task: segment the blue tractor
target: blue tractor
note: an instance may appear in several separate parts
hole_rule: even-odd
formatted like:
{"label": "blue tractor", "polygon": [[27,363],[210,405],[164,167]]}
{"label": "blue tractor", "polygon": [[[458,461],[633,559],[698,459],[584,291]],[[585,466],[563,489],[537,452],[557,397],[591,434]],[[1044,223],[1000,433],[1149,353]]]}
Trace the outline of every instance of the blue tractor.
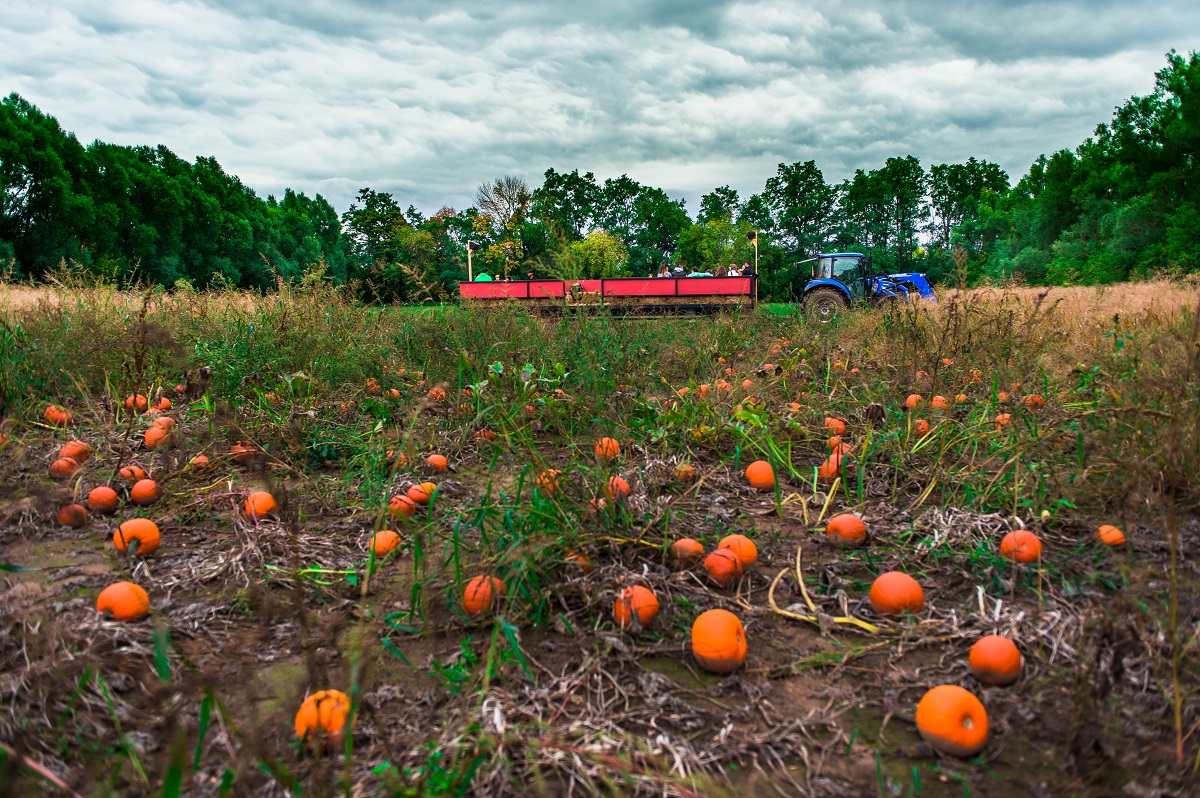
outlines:
{"label": "blue tractor", "polygon": [[866,301],[876,305],[889,305],[918,298],[936,302],[936,298],[924,274],[918,273],[900,273],[877,275],[872,272],[871,258],[860,253],[824,253],[801,263],[812,263],[811,277],[804,287],[803,307],[810,318],[823,323],[828,322],[854,302]]}

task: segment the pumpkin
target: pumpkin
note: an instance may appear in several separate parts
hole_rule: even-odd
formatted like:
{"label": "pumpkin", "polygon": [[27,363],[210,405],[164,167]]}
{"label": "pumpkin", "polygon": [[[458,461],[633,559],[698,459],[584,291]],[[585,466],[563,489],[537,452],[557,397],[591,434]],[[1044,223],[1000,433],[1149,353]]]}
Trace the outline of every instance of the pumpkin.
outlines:
{"label": "pumpkin", "polygon": [[930,402],[930,407],[933,409],[950,409],[950,404],[947,398],[941,395],[935,395]]}
{"label": "pumpkin", "polygon": [[389,499],[387,512],[390,517],[397,518],[408,516],[414,514],[417,510],[417,504],[406,495],[395,495]]}
{"label": "pumpkin", "polygon": [[597,459],[601,461],[614,459],[619,456],[620,448],[618,441],[610,437],[603,437],[594,444],[594,452]]}
{"label": "pumpkin", "polygon": [[1044,398],[1037,394],[1029,394],[1024,399],[1024,403],[1027,408],[1031,410],[1044,406],[1045,402]]}
{"label": "pumpkin", "polygon": [[152,427],[159,428],[169,433],[175,429],[177,425],[175,420],[168,416],[163,416],[152,421]]}
{"label": "pumpkin", "polygon": [[953,360],[947,357],[941,358],[941,364],[944,366],[949,366],[953,365]]}
{"label": "pumpkin", "polygon": [[729,549],[717,549],[709,554],[704,561],[704,566],[713,582],[720,587],[724,588],[729,586],[743,575],[743,565],[735,553]]}
{"label": "pumpkin", "polygon": [[1024,563],[1031,563],[1040,560],[1042,553],[1042,543],[1036,535],[1028,530],[1020,529],[1008,533],[1002,540],[1000,546],[1000,555],[1015,562]]}
{"label": "pumpkin", "polygon": [[161,490],[155,481],[150,479],[143,479],[136,482],[130,489],[130,499],[135,505],[142,506],[148,506],[156,502],[161,496]]}
{"label": "pumpkin", "polygon": [[505,595],[505,585],[498,577],[481,575],[474,578],[466,585],[463,595],[463,602],[464,608],[468,615],[476,618],[486,613],[493,611]]}
{"label": "pumpkin", "polygon": [[70,424],[72,419],[72,415],[70,411],[59,405],[50,405],[44,410],[43,417],[47,424],[54,426],[66,426]]}
{"label": "pumpkin", "polygon": [[696,471],[695,467],[689,464],[680,464],[675,470],[675,478],[681,482],[690,482],[696,480]]}
{"label": "pumpkin", "polygon": [[79,528],[85,525],[88,519],[88,513],[86,508],[79,504],[70,504],[61,508],[56,516],[59,524],[73,528]]}
{"label": "pumpkin", "polygon": [[80,466],[78,462],[72,458],[68,457],[60,457],[50,464],[49,472],[51,476],[57,479],[67,479],[71,477],[79,470]]}
{"label": "pumpkin", "polygon": [[960,393],[955,396],[955,402],[961,404],[967,400],[966,394]]}
{"label": "pumpkin", "polygon": [[1007,402],[1009,398],[1008,392],[1004,391],[999,391],[997,394],[997,400],[1000,402]]}
{"label": "pumpkin", "polygon": [[136,412],[143,413],[148,409],[148,401],[145,395],[138,394],[136,395],[131,395],[125,399],[124,405],[127,410],[134,410],[136,407]]}
{"label": "pumpkin", "polygon": [[90,491],[87,497],[87,506],[96,513],[111,514],[117,510],[118,496],[115,490],[107,486],[97,486]]}
{"label": "pumpkin", "polygon": [[700,384],[697,388],[697,394],[702,398],[707,397],[712,387],[706,383],[704,384]]}
{"label": "pumpkin", "polygon": [[825,484],[831,484],[837,476],[842,473],[844,466],[844,454],[837,452],[833,452],[822,464],[818,470],[818,475],[821,482]]}
{"label": "pumpkin", "polygon": [[444,389],[440,387],[434,387],[428,391],[427,398],[436,402],[440,402],[446,398],[446,393]]}
{"label": "pumpkin", "polygon": [[536,480],[535,485],[540,491],[548,495],[553,495],[561,490],[563,479],[561,471],[554,469],[549,469],[540,473]]}
{"label": "pumpkin", "polygon": [[392,450],[388,450],[386,454],[386,465],[389,470],[393,470],[407,466],[409,461],[407,454],[401,451]]}
{"label": "pumpkin", "polygon": [[637,585],[624,588],[615,601],[613,613],[616,621],[621,628],[628,629],[633,625],[636,616],[638,629],[649,626],[656,617],[659,611],[659,602],[653,591],[643,586]]}
{"label": "pumpkin", "polygon": [[840,451],[844,449],[843,438],[837,434],[828,438],[826,442],[827,448],[832,451]]}
{"label": "pumpkin", "polygon": [[682,538],[672,543],[668,551],[673,560],[682,567],[690,567],[699,562],[704,555],[703,546],[697,541],[691,538]]}
{"label": "pumpkin", "polygon": [[748,391],[753,387],[753,381],[747,378],[742,381],[741,386],[743,390]]}
{"label": "pumpkin", "polygon": [[754,565],[758,558],[757,548],[753,541],[741,534],[732,534],[722,539],[718,545],[718,550],[727,549],[734,553],[744,569]]}
{"label": "pumpkin", "polygon": [[194,457],[189,461],[189,465],[196,467],[198,469],[206,468],[210,464],[209,458],[205,455],[201,454]]}
{"label": "pumpkin", "polygon": [[129,465],[121,468],[118,473],[122,478],[132,481],[142,480],[147,478],[147,473],[140,466],[134,465]]}
{"label": "pumpkin", "polygon": [[879,575],[874,581],[869,593],[869,601],[875,612],[886,615],[899,614],[906,610],[915,613],[923,610],[925,601],[922,588],[914,578],[902,572],[890,571]]}
{"label": "pumpkin", "polygon": [[918,394],[910,394],[905,401],[905,406],[909,408],[916,408],[924,402],[924,398]]}
{"label": "pumpkin", "polygon": [[158,402],[153,405],[151,409],[163,412],[170,410],[172,407],[172,403],[170,399],[164,396],[159,398]]}
{"label": "pumpkin", "polygon": [[1011,420],[1011,413],[1002,413],[995,416],[994,425],[996,430],[1000,430],[1005,426],[1010,424]]}
{"label": "pumpkin", "polygon": [[122,523],[114,533],[113,542],[118,551],[125,552],[129,550],[131,544],[136,541],[136,553],[142,556],[147,556],[154,553],[159,546],[161,538],[159,527],[153,522],[144,518],[133,518]]}
{"label": "pumpkin", "polygon": [[577,565],[583,574],[589,574],[592,570],[592,564],[590,559],[586,554],[578,552],[573,551],[566,553],[565,560],[569,563],[573,563]]}
{"label": "pumpkin", "polygon": [[828,540],[832,543],[845,547],[853,547],[861,545],[865,541],[867,532],[865,524],[859,516],[852,513],[844,513],[832,517],[827,524],[825,532]]}
{"label": "pumpkin", "polygon": [[169,432],[161,427],[152,426],[146,430],[144,437],[144,442],[147,450],[154,450],[168,441],[169,436]]}
{"label": "pumpkin", "polygon": [[490,442],[496,441],[498,436],[495,432],[486,428],[476,430],[476,438]]}
{"label": "pumpkin", "polygon": [[449,467],[448,460],[444,455],[438,454],[431,454],[425,458],[425,462],[434,472],[443,473],[448,471]]}
{"label": "pumpkin", "polygon": [[381,386],[376,378],[368,378],[365,382],[364,387],[367,394],[372,395],[379,395],[381,392]]}
{"label": "pumpkin", "polygon": [[96,606],[99,613],[110,613],[115,619],[123,621],[134,621],[142,619],[149,614],[150,602],[147,592],[137,584],[127,581],[118,581],[108,586],[102,590],[97,599]]}
{"label": "pumpkin", "polygon": [[407,493],[409,499],[418,505],[428,505],[436,488],[436,484],[431,482],[425,482],[410,486]]}
{"label": "pumpkin", "polygon": [[396,532],[388,529],[384,529],[375,533],[372,537],[370,543],[371,549],[376,557],[381,557],[386,555],[398,547],[401,542],[401,536]]}
{"label": "pumpkin", "polygon": [[792,401],[787,406],[788,410],[793,413],[799,412],[801,409],[801,405],[797,402]]}
{"label": "pumpkin", "polygon": [[916,710],[916,723],[922,738],[933,747],[943,753],[962,758],[972,757],[982,749],[988,738],[988,718],[985,708],[974,694],[956,685],[939,685],[929,690],[921,699]]}
{"label": "pumpkin", "polygon": [[916,419],[913,423],[913,431],[916,435],[921,436],[927,435],[930,429],[930,425],[928,421],[924,419]]}
{"label": "pumpkin", "polygon": [[1102,543],[1109,546],[1120,546],[1126,544],[1126,538],[1122,531],[1118,528],[1112,525],[1107,524],[1101,526],[1097,529],[1096,536],[1097,540]]}
{"label": "pumpkin", "polygon": [[89,445],[79,440],[72,440],[60,447],[59,454],[59,458],[70,458],[75,460],[78,464],[83,464],[90,458],[91,452]]}
{"label": "pumpkin", "polygon": [[765,492],[775,490],[775,474],[772,465],[763,459],[751,463],[746,469],[745,475],[748,482],[754,489]]}
{"label": "pumpkin", "polygon": [[334,741],[341,739],[351,710],[351,702],[345,694],[337,690],[323,690],[308,696],[301,705],[295,717],[295,729],[297,737],[317,746],[325,746]]}
{"label": "pumpkin", "polygon": [[230,447],[230,455],[234,462],[241,465],[250,465],[254,460],[258,451],[257,447],[251,443],[245,442],[240,442]]}
{"label": "pumpkin", "polygon": [[744,662],[747,650],[747,643],[743,625],[736,615],[724,609],[713,609],[700,614],[693,624],[691,636],[691,646],[693,655],[700,667],[707,671],[717,674],[726,674],[737,670]]}
{"label": "pumpkin", "polygon": [[248,495],[244,502],[243,508],[245,515],[257,519],[278,511],[278,505],[276,500],[270,492],[264,491],[254,491]]}
{"label": "pumpkin", "polygon": [[985,684],[996,686],[1008,686],[1019,678],[1023,663],[1022,656],[1016,645],[1006,637],[998,635],[989,635],[980,638],[972,647],[969,654],[969,666],[975,677]]}
{"label": "pumpkin", "polygon": [[619,500],[628,497],[631,491],[629,483],[624,478],[615,475],[607,481],[604,491],[605,496],[611,499]]}
{"label": "pumpkin", "polygon": [[823,427],[830,430],[835,435],[844,435],[846,431],[846,422],[842,419],[831,417],[826,417],[823,422]]}

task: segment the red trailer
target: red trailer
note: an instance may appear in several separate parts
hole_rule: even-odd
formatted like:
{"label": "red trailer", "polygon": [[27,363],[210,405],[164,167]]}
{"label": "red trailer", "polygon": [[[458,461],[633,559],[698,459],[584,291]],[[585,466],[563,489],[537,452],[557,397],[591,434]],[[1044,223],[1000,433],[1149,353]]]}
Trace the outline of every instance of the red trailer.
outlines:
{"label": "red trailer", "polygon": [[731,276],[727,277],[679,277],[615,278],[571,281],[551,280],[460,282],[460,297],[467,303],[494,304],[508,302],[540,310],[555,311],[570,308],[606,307],[620,313],[702,313],[741,307],[753,307],[756,303],[756,276]]}

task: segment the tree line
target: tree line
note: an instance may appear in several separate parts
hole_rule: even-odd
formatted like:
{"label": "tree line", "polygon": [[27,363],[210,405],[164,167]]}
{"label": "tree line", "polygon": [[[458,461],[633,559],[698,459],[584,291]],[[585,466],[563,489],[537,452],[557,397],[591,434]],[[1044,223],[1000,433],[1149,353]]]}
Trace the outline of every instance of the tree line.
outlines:
{"label": "tree line", "polygon": [[925,270],[934,281],[1019,281],[1030,284],[1106,283],[1157,274],[1175,275],[1200,270],[1200,55],[1170,53],[1150,95],[1130,98],[1078,148],[1040,156],[1014,185],[999,165],[977,158],[925,168],[914,155],[890,157],[881,165],[832,184],[813,160],[781,164],[760,191],[744,198],[726,184],[702,196],[695,219],[682,201],[624,175],[600,181],[590,172],[546,170],[537,187],[510,175],[483,184],[466,210],[444,208],[428,217],[389,194],[364,187],[341,216],[326,199],[289,191],[263,199],[211,158],[181,159],[164,147],[130,147],[97,142],[84,146],[50,117],[14,93],[0,103],[0,263],[20,275],[40,277],[65,260],[112,281],[259,288],[296,278],[318,263],[327,275],[374,301],[438,301],[450,297],[466,272],[468,242],[477,242],[473,263],[497,277],[542,276],[568,278],[653,274],[664,265],[709,272],[758,259],[761,296],[786,301],[798,297],[806,275],[805,259],[821,251],[850,250],[869,253],[880,270]]}

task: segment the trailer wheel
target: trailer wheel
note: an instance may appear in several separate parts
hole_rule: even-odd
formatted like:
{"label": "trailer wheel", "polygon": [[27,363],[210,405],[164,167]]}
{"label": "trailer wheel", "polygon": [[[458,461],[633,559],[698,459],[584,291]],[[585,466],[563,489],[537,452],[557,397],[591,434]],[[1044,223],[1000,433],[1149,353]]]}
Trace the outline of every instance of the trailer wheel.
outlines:
{"label": "trailer wheel", "polygon": [[831,321],[844,310],[849,307],[849,303],[841,293],[831,288],[815,288],[804,297],[803,307],[808,320],[825,324]]}

